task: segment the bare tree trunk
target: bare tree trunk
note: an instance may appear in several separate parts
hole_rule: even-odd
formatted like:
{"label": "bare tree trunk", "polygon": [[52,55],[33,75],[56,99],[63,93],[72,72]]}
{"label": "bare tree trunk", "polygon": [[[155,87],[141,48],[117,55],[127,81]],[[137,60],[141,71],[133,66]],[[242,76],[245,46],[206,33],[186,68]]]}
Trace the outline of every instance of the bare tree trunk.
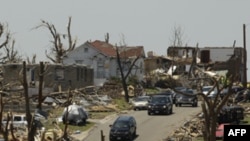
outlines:
{"label": "bare tree trunk", "polygon": [[[3,117],[3,108],[4,106],[3,101],[2,94],[0,94],[0,121],[2,121]],[[2,124],[0,124],[0,131],[2,134]]]}
{"label": "bare tree trunk", "polygon": [[202,110],[204,114],[204,117],[205,121],[204,126],[203,137],[204,141],[215,141],[216,138],[215,135],[217,124],[218,119],[218,115],[224,105],[227,103],[228,99],[232,94],[232,92],[231,91],[234,78],[233,76],[230,80],[230,83],[228,87],[228,93],[222,98],[219,97],[223,88],[219,88],[219,80],[214,79],[215,84],[213,89],[209,91],[207,95],[209,95],[212,91],[214,88],[218,89],[218,92],[215,98],[216,99],[209,99],[206,95],[202,94],[199,95],[201,95],[203,100],[202,103]]}
{"label": "bare tree trunk", "polygon": [[127,86],[126,79],[124,75],[123,70],[121,64],[120,56],[119,53],[118,48],[116,48],[117,58],[117,60],[119,68],[121,75],[123,90],[124,90],[125,100],[127,102],[129,102],[129,98]]}
{"label": "bare tree trunk", "polygon": [[121,75],[122,83],[125,96],[125,101],[128,102],[129,102],[129,96],[127,86],[127,82],[126,82],[128,77],[130,74],[132,70],[135,65],[136,61],[141,57],[139,56],[138,56],[134,59],[132,63],[129,67],[128,71],[126,75],[124,75],[121,60],[119,52],[118,47],[116,47],[117,61],[118,65]]}
{"label": "bare tree trunk", "polygon": [[42,103],[43,93],[42,95],[43,91],[42,93],[43,86],[43,82],[44,70],[44,66],[43,62],[40,62],[40,66],[39,81],[39,92],[38,103],[38,107],[37,108],[41,110],[42,110]]}
{"label": "bare tree trunk", "polygon": [[65,106],[67,106],[66,111],[65,120],[65,124],[63,136],[62,138],[66,140],[68,139],[68,130],[67,132],[68,128],[68,110],[69,106],[71,103],[70,97],[71,93],[71,89],[69,89],[68,94],[67,103],[70,104]]}
{"label": "bare tree trunk", "polygon": [[26,70],[26,63],[27,62],[23,61],[23,83],[24,91],[25,99],[26,115],[28,126],[28,141],[34,141],[35,131],[36,130],[35,127],[33,120],[33,118],[30,112],[29,100],[28,89],[27,79]]}

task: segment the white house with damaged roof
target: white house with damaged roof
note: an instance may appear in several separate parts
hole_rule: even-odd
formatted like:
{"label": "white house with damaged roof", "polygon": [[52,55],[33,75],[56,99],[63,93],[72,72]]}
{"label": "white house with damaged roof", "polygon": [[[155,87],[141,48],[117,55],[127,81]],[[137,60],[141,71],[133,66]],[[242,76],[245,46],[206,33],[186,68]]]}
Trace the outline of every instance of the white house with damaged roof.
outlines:
{"label": "white house with damaged roof", "polygon": [[[117,61],[116,48],[115,46],[107,42],[98,40],[96,40],[92,42],[91,41],[87,41],[67,54],[63,57],[63,64],[83,64],[91,67],[94,71],[94,85],[97,86],[102,86],[105,81],[113,77],[121,77],[120,72]],[[144,61],[145,55],[143,46],[118,46],[119,54],[120,54],[121,62],[124,74],[126,74],[129,68],[135,58],[139,57],[139,58],[135,63],[130,74],[130,76],[136,76],[138,80],[142,80],[144,75]]]}

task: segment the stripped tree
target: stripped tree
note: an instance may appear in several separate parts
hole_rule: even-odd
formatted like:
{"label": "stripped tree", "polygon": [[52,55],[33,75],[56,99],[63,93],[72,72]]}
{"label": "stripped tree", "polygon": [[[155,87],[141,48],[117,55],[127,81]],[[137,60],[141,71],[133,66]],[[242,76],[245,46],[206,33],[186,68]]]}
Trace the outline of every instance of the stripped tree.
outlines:
{"label": "stripped tree", "polygon": [[[45,50],[46,57],[54,63],[62,63],[62,57],[68,53],[69,52],[73,50],[74,50],[76,43],[77,40],[76,39],[72,40],[71,31],[70,29],[71,25],[71,17],[69,17],[69,19],[67,27],[67,34],[61,34],[57,31],[55,26],[54,25],[47,22],[48,21],[41,20],[41,24],[35,27],[35,29],[37,29],[41,27],[43,27],[47,28],[50,32],[52,36],[53,40],[51,41],[53,45],[51,48],[51,52],[49,55]],[[62,39],[63,37],[63,39],[68,38],[68,45],[69,43],[67,50],[66,48],[63,44]]]}
{"label": "stripped tree", "polygon": [[21,62],[22,61],[21,54],[20,56],[17,50],[16,51],[14,44],[15,46],[15,40],[11,38],[11,34],[9,30],[8,32],[7,25],[5,27],[5,25],[0,23],[0,39],[3,38],[5,38],[1,44],[0,42],[0,49],[4,49],[1,51],[4,51],[0,54],[1,58],[0,56],[0,61],[2,64],[11,63]]}
{"label": "stripped tree", "polygon": [[[122,39],[121,47],[117,47],[116,45],[116,51],[118,67],[120,72],[122,83],[123,88],[124,92],[125,100],[127,102],[129,102],[129,97],[127,80],[130,75],[133,68],[134,68],[137,61],[141,56],[136,53],[138,52],[134,52],[134,56],[132,58],[128,56],[126,56],[126,50],[127,46],[124,40],[124,35]],[[125,66],[127,68],[126,75],[125,72]],[[123,53],[122,57],[121,54],[121,53]]]}

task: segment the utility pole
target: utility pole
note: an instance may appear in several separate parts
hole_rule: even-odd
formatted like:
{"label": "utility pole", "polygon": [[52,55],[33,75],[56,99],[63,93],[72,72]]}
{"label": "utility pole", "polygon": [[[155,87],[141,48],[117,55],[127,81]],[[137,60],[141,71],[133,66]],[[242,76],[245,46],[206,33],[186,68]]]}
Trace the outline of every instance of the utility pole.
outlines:
{"label": "utility pole", "polygon": [[246,26],[247,25],[243,24],[243,40],[244,54],[244,67],[243,74],[244,72],[243,80],[243,84],[244,88],[247,88],[247,57],[246,42]]}

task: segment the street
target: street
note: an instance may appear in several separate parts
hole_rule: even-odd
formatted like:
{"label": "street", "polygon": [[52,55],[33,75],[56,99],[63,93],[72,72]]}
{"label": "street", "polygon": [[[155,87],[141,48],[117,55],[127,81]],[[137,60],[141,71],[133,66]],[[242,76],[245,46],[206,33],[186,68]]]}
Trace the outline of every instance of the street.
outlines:
{"label": "street", "polygon": [[[174,130],[190,119],[194,115],[195,115],[201,111],[201,109],[200,105],[197,107],[192,107],[188,105],[189,106],[177,107],[173,106],[173,114],[169,115],[153,115],[149,116],[146,110],[138,111],[129,111],[123,114],[127,114],[132,115],[136,118],[137,124],[137,135],[134,141],[162,141],[162,140],[167,138]],[[105,136],[105,141],[109,141],[109,129],[110,129],[109,125],[112,124],[115,119],[116,119],[117,115],[115,115],[109,118],[110,119],[103,120],[93,129],[89,133],[89,135],[83,140],[86,141],[101,141],[101,131],[103,131],[103,135]]]}

